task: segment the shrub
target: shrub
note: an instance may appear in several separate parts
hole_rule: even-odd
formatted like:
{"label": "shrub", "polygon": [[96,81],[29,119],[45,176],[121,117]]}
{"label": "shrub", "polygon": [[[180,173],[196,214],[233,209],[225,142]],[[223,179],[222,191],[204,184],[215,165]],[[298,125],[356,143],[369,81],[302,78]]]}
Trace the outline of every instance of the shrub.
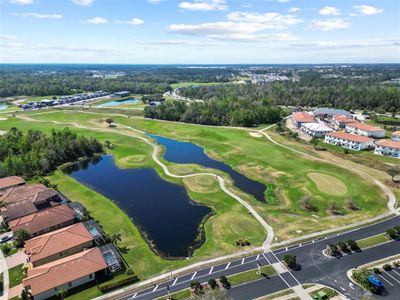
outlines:
{"label": "shrub", "polygon": [[332,255],[336,255],[338,252],[338,247],[334,244],[328,244],[328,248],[331,254]]}
{"label": "shrub", "polygon": [[353,279],[363,287],[373,293],[376,294],[380,292],[380,289],[376,286],[369,282],[368,277],[368,276],[373,275],[373,272],[371,270],[364,268],[362,269],[354,270],[352,273],[352,275]]}
{"label": "shrub", "polygon": [[289,268],[295,268],[297,266],[296,257],[296,256],[289,254],[285,254],[287,255],[284,255],[283,259],[285,263],[286,263]]}
{"label": "shrub", "polygon": [[392,239],[393,239],[397,238],[397,234],[396,230],[392,229],[390,229],[386,230],[386,232],[387,236],[391,238]]}
{"label": "shrub", "polygon": [[393,264],[394,267],[400,267],[400,262],[398,261],[394,261]]}
{"label": "shrub", "polygon": [[12,246],[8,243],[4,243],[0,248],[2,252],[3,252],[5,256],[8,256],[10,253],[12,249]]}
{"label": "shrub", "polygon": [[347,249],[347,244],[345,242],[342,241],[338,242],[338,244],[339,248],[343,251],[346,251]]}
{"label": "shrub", "polygon": [[213,289],[217,287],[217,283],[215,279],[209,279],[208,281],[208,285]]}
{"label": "shrub", "polygon": [[135,282],[138,281],[138,277],[135,275],[130,275],[130,276],[114,282],[110,283],[108,283],[106,282],[99,285],[99,290],[102,292],[100,293],[105,293],[115,289],[117,289]]}
{"label": "shrub", "polygon": [[391,266],[391,265],[387,263],[383,265],[383,269],[386,271],[390,271],[392,267]]}
{"label": "shrub", "polygon": [[355,250],[359,249],[359,248],[356,241],[350,239],[348,240],[347,240],[346,244],[347,242],[347,245],[351,248],[349,249]]}
{"label": "shrub", "polygon": [[223,284],[229,283],[228,282],[228,281],[226,277],[225,276],[221,276],[220,278],[220,282]]}
{"label": "shrub", "polygon": [[373,270],[374,274],[381,274],[381,272],[379,268],[374,268]]}
{"label": "shrub", "polygon": [[130,268],[129,267],[126,271],[126,274],[129,275],[133,275],[134,273],[132,269]]}
{"label": "shrub", "polygon": [[400,234],[400,226],[396,226],[392,228],[398,233],[396,234]]}

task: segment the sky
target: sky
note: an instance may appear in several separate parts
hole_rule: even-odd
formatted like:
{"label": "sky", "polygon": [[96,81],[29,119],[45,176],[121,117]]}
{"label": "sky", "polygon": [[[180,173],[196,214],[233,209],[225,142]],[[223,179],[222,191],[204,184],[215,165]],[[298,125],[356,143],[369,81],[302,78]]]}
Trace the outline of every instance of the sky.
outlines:
{"label": "sky", "polygon": [[400,63],[400,0],[221,0],[11,0],[0,0],[0,63],[107,63],[130,64],[247,64],[318,63]]}

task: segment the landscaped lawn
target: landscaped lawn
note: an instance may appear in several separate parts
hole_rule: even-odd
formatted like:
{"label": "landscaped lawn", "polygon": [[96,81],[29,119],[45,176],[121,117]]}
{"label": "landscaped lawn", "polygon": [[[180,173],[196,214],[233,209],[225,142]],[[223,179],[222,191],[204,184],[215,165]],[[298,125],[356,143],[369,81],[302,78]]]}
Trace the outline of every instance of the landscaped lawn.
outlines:
{"label": "landscaped lawn", "polygon": [[389,240],[387,236],[383,233],[378,235],[377,235],[363,239],[357,241],[357,245],[362,249],[369,247],[370,247],[384,243],[388,241]]}
{"label": "landscaped lawn", "polygon": [[252,281],[264,278],[267,276],[272,276],[276,274],[276,273],[275,269],[270,265],[265,266],[261,267],[261,274],[257,274],[256,272],[257,270],[255,269],[247,271],[230,276],[227,278],[230,284],[233,286]]}
{"label": "landscaped lawn", "polygon": [[24,273],[22,268],[24,264],[20,264],[8,270],[9,272],[9,287],[11,288],[21,283],[23,278],[24,278]]}
{"label": "landscaped lawn", "polygon": [[[190,291],[189,289],[184,289],[184,290],[174,293],[171,294],[171,299],[174,300],[186,299],[190,297],[191,296]],[[163,300],[169,300],[168,297],[161,297],[156,299]]]}

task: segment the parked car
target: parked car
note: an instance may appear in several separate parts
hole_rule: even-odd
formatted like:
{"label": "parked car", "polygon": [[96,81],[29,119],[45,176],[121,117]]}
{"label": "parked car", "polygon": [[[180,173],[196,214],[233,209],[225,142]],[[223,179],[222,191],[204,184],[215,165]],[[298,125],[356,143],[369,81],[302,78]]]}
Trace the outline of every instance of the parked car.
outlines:
{"label": "parked car", "polygon": [[6,235],[5,235],[0,238],[0,244],[2,244],[12,239],[13,238],[13,234],[11,233]]}

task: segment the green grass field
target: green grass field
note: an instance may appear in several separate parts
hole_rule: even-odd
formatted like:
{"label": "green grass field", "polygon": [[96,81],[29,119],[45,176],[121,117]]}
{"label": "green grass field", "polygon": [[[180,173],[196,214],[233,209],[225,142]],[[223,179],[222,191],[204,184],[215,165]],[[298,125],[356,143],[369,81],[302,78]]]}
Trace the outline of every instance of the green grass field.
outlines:
{"label": "green grass field", "polygon": [[270,265],[268,265],[260,268],[261,273],[257,274],[256,269],[251,270],[236,274],[228,277],[228,279],[229,283],[233,286],[252,281],[275,275],[276,273],[275,269]]}
{"label": "green grass field", "polygon": [[384,243],[388,241],[389,240],[387,236],[383,233],[378,235],[373,236],[360,240],[357,241],[358,246],[362,249],[370,247]]}
{"label": "green grass field", "polygon": [[24,276],[23,269],[22,271],[23,264],[20,264],[8,270],[9,272],[9,287],[11,288],[16,286],[21,283]]}

